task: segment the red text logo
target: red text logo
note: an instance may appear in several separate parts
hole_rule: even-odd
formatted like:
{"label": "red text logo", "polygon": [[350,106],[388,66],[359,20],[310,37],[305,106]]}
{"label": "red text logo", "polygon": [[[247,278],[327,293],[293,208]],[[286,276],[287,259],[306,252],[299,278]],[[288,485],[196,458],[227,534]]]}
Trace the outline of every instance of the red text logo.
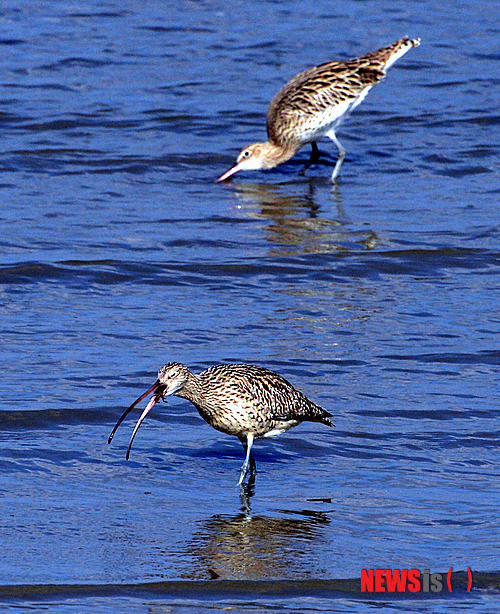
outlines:
{"label": "red text logo", "polygon": [[[408,591],[413,592],[441,592],[446,582],[449,591],[453,592],[451,580],[452,568],[450,568],[447,574],[437,573],[430,573],[430,569],[424,569],[422,573],[419,569],[407,569],[397,570],[381,569],[361,570],[361,592],[404,592]],[[468,585],[467,592],[471,591],[472,583],[472,571],[467,567],[468,579]]]}

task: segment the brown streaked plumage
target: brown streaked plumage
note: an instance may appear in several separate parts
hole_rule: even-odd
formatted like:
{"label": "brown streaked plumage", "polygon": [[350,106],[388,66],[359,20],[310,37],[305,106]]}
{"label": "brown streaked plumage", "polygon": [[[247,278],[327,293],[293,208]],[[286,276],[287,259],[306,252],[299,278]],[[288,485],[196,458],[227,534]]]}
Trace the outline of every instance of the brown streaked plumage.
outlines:
{"label": "brown streaked plumage", "polygon": [[311,401],[301,392],[297,390],[283,377],[263,367],[243,364],[216,365],[195,376],[186,366],[176,362],[165,364],[159,371],[157,381],[126,410],[118,421],[108,439],[110,444],[119,425],[134,407],[148,395],[153,394],[151,398],[135,426],[126,455],[127,460],[136,433],[148,413],[159,400],[171,395],[179,396],[188,400],[195,405],[203,419],[214,428],[224,433],[238,437],[242,443],[246,454],[245,461],[241,469],[239,484],[241,485],[249,470],[253,476],[256,465],[250,450],[254,439],[275,436],[305,421],[319,422],[332,427],[331,414]]}
{"label": "brown streaked plumage", "polygon": [[320,155],[315,140],[327,135],[336,145],[339,155],[332,176],[332,181],[336,180],[345,157],[346,151],[335,135],[335,131],[341,123],[364,98],[373,86],[385,77],[388,68],[411,48],[420,45],[420,39],[410,39],[404,37],[387,47],[352,60],[330,62],[314,67],[299,74],[283,87],[273,99],[270,104],[267,116],[268,142],[252,144],[243,149],[237,159],[236,165],[219,177],[216,181],[224,181],[240,170],[255,170],[272,168],[291,159],[300,148],[308,143],[312,143],[312,153],[309,162],[305,165],[304,170],[317,161]]}

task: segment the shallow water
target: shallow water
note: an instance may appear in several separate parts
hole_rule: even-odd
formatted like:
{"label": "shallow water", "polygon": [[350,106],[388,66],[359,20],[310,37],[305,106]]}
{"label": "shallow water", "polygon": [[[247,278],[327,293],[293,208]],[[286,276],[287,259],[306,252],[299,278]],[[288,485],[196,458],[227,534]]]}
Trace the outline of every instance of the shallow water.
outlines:
{"label": "shallow water", "polygon": [[[498,43],[500,12],[496,1],[461,3],[452,10],[436,2],[316,2],[291,0],[277,3],[157,2],[22,2],[1,8],[2,94],[0,323],[3,342],[0,357],[0,519],[3,553],[0,559],[0,599],[3,611],[65,612],[201,612],[230,608],[245,612],[494,611],[498,608],[500,429],[498,403],[500,284]],[[159,365],[177,359],[197,371],[220,362],[256,362],[277,371],[334,414],[335,430],[309,423],[254,446],[258,472],[255,489],[242,498],[236,486],[244,453],[239,442],[207,427],[190,404],[176,397],[155,408],[137,436],[129,462],[124,458],[136,414],[121,426],[110,447],[106,438],[122,411],[154,381]],[[390,43],[405,34],[422,37],[422,45],[402,58],[338,133],[348,152],[337,189],[328,182],[335,159],[331,143],[321,142],[326,160],[299,177],[307,150],[273,171],[241,174],[228,184],[213,184],[245,144],[264,138],[267,103],[284,82],[302,69],[327,60],[355,56]],[[451,566],[456,571],[474,570],[473,592],[460,587],[451,594],[367,598],[358,591],[361,569],[427,569],[445,574]]]}

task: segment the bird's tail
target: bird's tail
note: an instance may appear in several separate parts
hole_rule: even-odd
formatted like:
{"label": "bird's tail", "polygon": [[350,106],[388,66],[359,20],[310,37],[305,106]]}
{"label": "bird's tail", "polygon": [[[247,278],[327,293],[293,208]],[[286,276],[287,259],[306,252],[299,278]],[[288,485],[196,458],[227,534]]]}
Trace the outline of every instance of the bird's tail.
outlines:
{"label": "bird's tail", "polygon": [[[335,425],[330,419],[326,417],[323,417],[318,420],[318,421],[322,423],[331,427],[334,427]],[[330,416],[331,416],[331,414],[327,414]]]}
{"label": "bird's tail", "polygon": [[311,403],[313,406],[313,416],[307,419],[310,421],[319,422],[332,427],[335,426],[333,422],[328,419],[333,416],[332,414],[321,407],[315,404]]}

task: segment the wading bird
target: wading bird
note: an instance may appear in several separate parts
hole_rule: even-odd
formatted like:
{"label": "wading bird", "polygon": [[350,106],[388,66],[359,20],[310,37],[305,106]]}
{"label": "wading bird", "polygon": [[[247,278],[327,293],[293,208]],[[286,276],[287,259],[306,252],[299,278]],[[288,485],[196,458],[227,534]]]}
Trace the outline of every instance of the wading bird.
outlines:
{"label": "wading bird", "polygon": [[311,401],[281,376],[263,367],[242,364],[215,365],[196,376],[185,366],[174,361],[163,366],[159,371],[157,381],[126,410],[118,421],[108,439],[109,444],[120,424],[139,402],[152,393],[152,396],[135,426],[126,455],[128,460],[135,435],[147,415],[157,402],[173,394],[191,401],[198,410],[201,416],[210,426],[224,433],[238,437],[243,445],[246,456],[240,473],[239,486],[249,472],[255,474],[256,466],[251,450],[254,438],[273,437],[305,421],[319,422],[329,426],[334,426],[330,420],[331,414]]}
{"label": "wading bird", "polygon": [[235,166],[219,177],[216,181],[223,181],[242,170],[271,169],[291,159],[300,148],[309,143],[313,146],[311,156],[302,172],[318,161],[320,155],[316,142],[319,138],[327,136],[334,142],[338,150],[338,158],[332,174],[332,182],[336,180],[347,152],[334,133],[338,127],[363,100],[373,86],[385,77],[387,69],[411,48],[420,45],[420,39],[410,39],[404,37],[389,46],[352,60],[330,62],[314,67],[299,74],[286,84],[271,101],[267,116],[267,131],[269,140],[265,143],[254,143],[244,148],[239,155]]}

